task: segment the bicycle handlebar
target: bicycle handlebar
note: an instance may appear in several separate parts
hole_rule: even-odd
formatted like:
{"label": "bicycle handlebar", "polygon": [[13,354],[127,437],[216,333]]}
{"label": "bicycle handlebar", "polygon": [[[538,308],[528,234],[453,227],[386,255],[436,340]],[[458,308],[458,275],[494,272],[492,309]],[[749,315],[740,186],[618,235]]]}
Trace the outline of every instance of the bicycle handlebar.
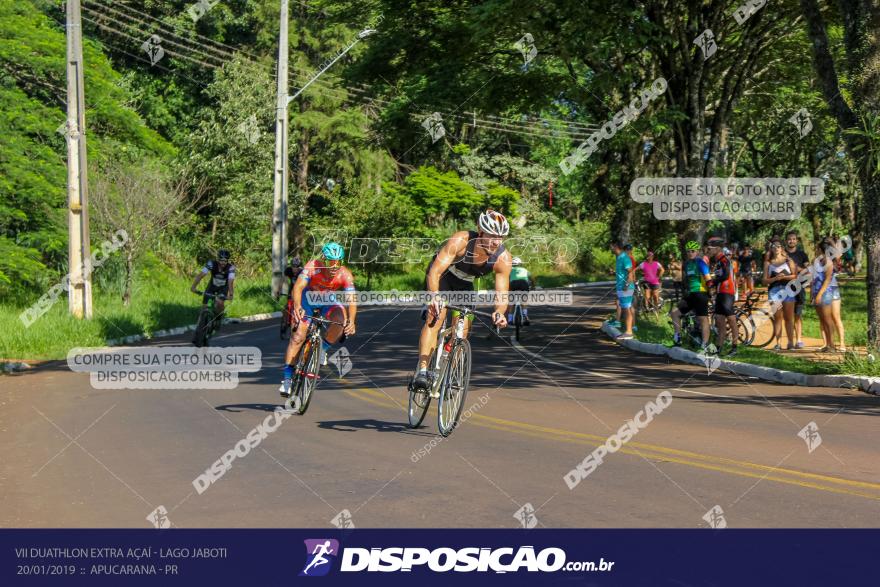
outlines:
{"label": "bicycle handlebar", "polygon": [[471,308],[447,304],[443,306],[453,311],[457,311],[462,313],[466,315],[469,314],[473,314],[474,310]]}
{"label": "bicycle handlebar", "polygon": [[319,316],[311,316],[311,320],[321,323],[326,324],[335,324],[340,326],[345,327],[346,324],[341,322],[336,321],[327,319]]}

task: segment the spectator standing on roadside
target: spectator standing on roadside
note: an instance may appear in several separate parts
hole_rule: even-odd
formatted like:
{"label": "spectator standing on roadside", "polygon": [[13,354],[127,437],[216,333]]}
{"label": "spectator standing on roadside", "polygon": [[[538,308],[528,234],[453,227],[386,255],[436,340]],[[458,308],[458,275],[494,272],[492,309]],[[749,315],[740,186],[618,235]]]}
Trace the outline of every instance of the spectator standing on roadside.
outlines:
{"label": "spectator standing on roadside", "polygon": [[716,289],[714,314],[717,334],[716,339],[716,346],[717,352],[721,352],[729,333],[730,346],[730,355],[736,354],[738,341],[738,326],[734,306],[734,302],[736,290],[736,278],[732,263],[728,256],[729,250],[724,247],[724,240],[719,237],[713,237],[708,240],[707,247],[711,255],[712,267],[711,280],[708,285]]}
{"label": "spectator standing on roadside", "polygon": [[[825,345],[819,352],[829,352],[835,349],[833,336],[836,330],[841,345],[836,349],[840,352],[845,352],[844,329],[840,313],[841,297],[835,273],[834,262],[827,256],[829,251],[836,245],[831,238],[826,237],[818,245],[816,251],[817,255],[812,266],[812,283],[811,288],[812,302],[817,312]],[[836,248],[838,256],[840,249]]]}
{"label": "spectator standing on roadside", "polygon": [[642,272],[646,287],[646,307],[659,307],[659,294],[661,289],[662,277],[665,271],[664,266],[655,259],[653,250],[647,250],[647,259],[638,265],[638,269]]}
{"label": "spectator standing on roadside", "polygon": [[768,299],[770,303],[782,305],[773,314],[774,339],[776,343],[772,350],[781,350],[781,339],[782,329],[784,324],[790,350],[795,348],[794,339],[794,314],[795,296],[789,296],[786,287],[789,281],[796,278],[794,262],[789,259],[781,241],[777,239],[770,243],[768,258],[764,267],[764,282],[768,287]]}
{"label": "spectator standing on roadside", "polygon": [[[803,250],[798,247],[799,242],[799,238],[796,231],[789,231],[786,235],[786,255],[795,263],[795,274],[799,275],[806,270],[809,265],[809,259],[807,254]],[[806,299],[806,293],[802,287],[800,291],[795,297],[794,316],[794,322],[795,348],[801,349],[805,346],[802,340],[802,314]]]}
{"label": "spectator standing on roadside", "polygon": [[754,289],[754,274],[756,270],[754,256],[750,245],[745,244],[738,258],[738,263],[740,270],[740,275],[742,278],[744,292],[747,297]]}
{"label": "spectator standing on roadside", "polygon": [[632,332],[634,317],[634,309],[632,308],[633,296],[635,289],[634,265],[631,258],[624,249],[623,244],[619,241],[613,241],[610,247],[616,258],[615,272],[616,278],[616,292],[624,332],[617,338],[626,339],[634,338]]}
{"label": "spectator standing on roadside", "polygon": [[669,260],[668,265],[673,281],[673,286],[676,298],[680,300],[683,296],[682,277],[682,265],[681,261],[674,257]]}

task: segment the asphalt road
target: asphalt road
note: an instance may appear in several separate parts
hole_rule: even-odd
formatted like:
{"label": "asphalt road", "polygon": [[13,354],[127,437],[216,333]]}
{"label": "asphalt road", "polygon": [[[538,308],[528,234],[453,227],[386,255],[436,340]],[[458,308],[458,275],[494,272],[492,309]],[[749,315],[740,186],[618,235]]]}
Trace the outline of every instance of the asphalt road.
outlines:
{"label": "asphalt road", "polygon": [[[468,401],[470,415],[448,439],[438,437],[434,406],[421,429],[406,428],[406,379],[416,360],[418,311],[374,307],[360,312],[359,332],[346,343],[354,367],[342,380],[327,366],[307,414],[289,418],[200,495],[192,482],[282,403],[277,393],[282,357],[275,321],[227,326],[215,344],[261,347],[264,369],[243,375],[235,390],[94,390],[86,373],[72,373],[64,363],[49,363],[31,372],[0,377],[0,490],[2,527],[151,527],[146,517],[161,505],[175,527],[329,527],[344,509],[355,527],[520,527],[524,505],[539,527],[708,527],[703,515],[718,506],[728,527],[876,527],[880,521],[880,398],[849,390],[782,386],[636,354],[619,348],[596,329],[612,307],[611,293],[597,288],[577,291],[572,307],[535,308],[521,346],[512,345],[508,334],[488,340],[485,325],[475,328],[472,337],[474,364]],[[571,490],[562,477],[666,389],[674,399],[652,422]],[[813,421],[822,441],[811,450],[798,433]],[[183,344],[185,336],[148,344]]]}

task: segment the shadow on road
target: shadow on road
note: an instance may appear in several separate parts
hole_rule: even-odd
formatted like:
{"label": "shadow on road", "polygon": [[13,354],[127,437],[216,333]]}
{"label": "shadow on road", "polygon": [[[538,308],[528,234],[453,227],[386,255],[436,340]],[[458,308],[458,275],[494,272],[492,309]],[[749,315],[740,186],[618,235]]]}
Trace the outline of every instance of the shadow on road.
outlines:
{"label": "shadow on road", "polygon": [[399,422],[391,422],[372,419],[355,419],[351,420],[335,420],[318,422],[318,428],[349,432],[355,432],[358,430],[374,430],[380,432],[396,432],[423,435],[425,433],[410,429],[406,424]]}
{"label": "shadow on road", "polygon": [[261,403],[251,404],[230,404],[217,406],[213,409],[220,411],[225,411],[235,413],[239,413],[247,410],[269,412],[274,412],[276,408],[283,407],[283,403],[279,402],[278,404]]}

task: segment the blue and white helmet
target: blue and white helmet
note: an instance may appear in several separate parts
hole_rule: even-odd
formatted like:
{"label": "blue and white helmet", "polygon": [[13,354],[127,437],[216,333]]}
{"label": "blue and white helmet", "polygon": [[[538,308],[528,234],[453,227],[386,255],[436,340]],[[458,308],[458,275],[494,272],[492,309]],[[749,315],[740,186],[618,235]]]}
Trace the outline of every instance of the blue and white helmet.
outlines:
{"label": "blue and white helmet", "polygon": [[322,249],[322,254],[326,259],[331,260],[340,260],[344,259],[345,253],[343,247],[339,244],[335,242],[330,242],[325,245]]}

